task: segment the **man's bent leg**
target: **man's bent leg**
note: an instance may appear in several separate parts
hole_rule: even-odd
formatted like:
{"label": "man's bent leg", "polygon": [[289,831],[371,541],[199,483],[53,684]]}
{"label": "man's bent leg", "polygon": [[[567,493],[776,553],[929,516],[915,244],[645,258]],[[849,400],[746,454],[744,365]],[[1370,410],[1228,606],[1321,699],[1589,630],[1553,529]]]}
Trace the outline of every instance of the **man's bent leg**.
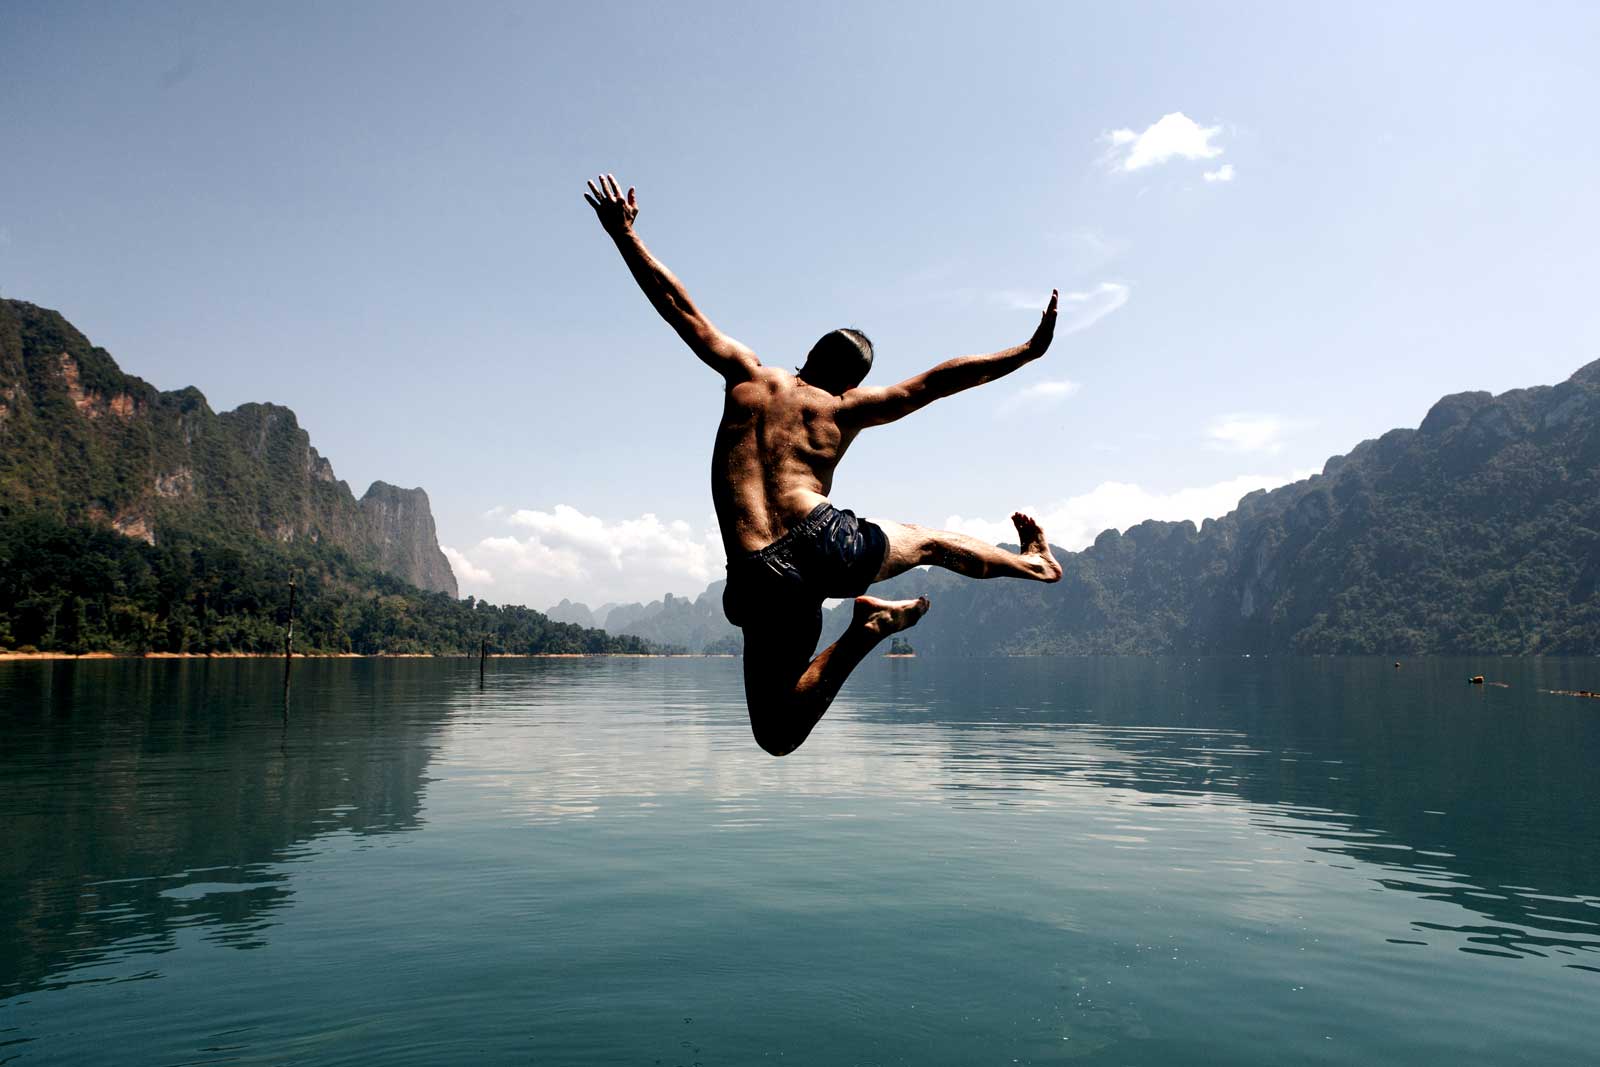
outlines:
{"label": "man's bent leg", "polygon": [[914,625],[929,608],[927,597],[903,601],[890,601],[864,596],[856,598],[852,623],[840,639],[807,663],[820,631],[820,613],[814,628],[807,628],[809,642],[800,627],[745,627],[744,663],[747,704],[755,740],[767,753],[783,757],[799,747],[823,716],[848,676],[883,638]]}
{"label": "man's bent leg", "polygon": [[1019,512],[1013,514],[1012,520],[1017,529],[1021,551],[1014,553],[967,535],[886,521],[874,520],[888,538],[888,549],[875,581],[882,581],[917,566],[936,565],[973,578],[1011,577],[1047,582],[1057,582],[1063,573],[1042,530],[1032,518]]}

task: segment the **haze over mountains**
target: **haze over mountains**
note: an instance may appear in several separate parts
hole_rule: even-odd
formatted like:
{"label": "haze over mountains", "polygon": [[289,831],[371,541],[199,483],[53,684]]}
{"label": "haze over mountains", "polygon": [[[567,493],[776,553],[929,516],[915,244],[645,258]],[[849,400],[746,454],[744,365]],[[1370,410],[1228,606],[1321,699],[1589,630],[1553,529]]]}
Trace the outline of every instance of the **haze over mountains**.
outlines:
{"label": "haze over mountains", "polygon": [[[908,636],[920,653],[940,655],[1155,653],[1600,653],[1600,365],[1597,360],[1556,386],[1448,395],[1432,407],[1417,429],[1397,429],[1329,460],[1320,474],[1269,492],[1250,493],[1229,514],[1203,523],[1148,521],[1121,533],[1109,529],[1081,553],[1056,550],[1066,574],[1054,587],[1002,580],[975,582],[941,571],[915,571],[873,588],[877,596],[931,595],[934,608]],[[668,598],[652,605],[605,606],[605,625],[670,646],[724,650],[737,641],[737,632],[721,620],[719,582],[698,599]],[[831,612],[823,641],[834,639],[848,621],[848,605]],[[576,622],[588,609],[565,602],[551,611]]]}

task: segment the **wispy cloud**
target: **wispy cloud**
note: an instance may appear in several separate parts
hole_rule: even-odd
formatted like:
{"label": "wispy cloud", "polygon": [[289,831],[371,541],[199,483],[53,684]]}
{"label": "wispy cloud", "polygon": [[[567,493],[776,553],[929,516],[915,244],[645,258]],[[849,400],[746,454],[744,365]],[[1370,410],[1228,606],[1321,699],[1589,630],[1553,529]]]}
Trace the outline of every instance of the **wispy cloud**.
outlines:
{"label": "wispy cloud", "polygon": [[1215,170],[1203,172],[1203,180],[1209,183],[1222,183],[1231,182],[1236,174],[1232,163],[1227,163]]}
{"label": "wispy cloud", "polygon": [[[1232,510],[1240,498],[1257,489],[1271,489],[1312,475],[1313,469],[1272,475],[1248,474],[1207,485],[1182,488],[1167,492],[1152,491],[1133,483],[1105,481],[1090,491],[1041,508],[1023,507],[1041,523],[1053,545],[1075,551],[1089,545],[1103,530],[1115,528],[1120,531],[1148,519],[1199,522],[1208,517],[1218,517]],[[945,528],[962,532],[996,543],[1017,541],[1011,523],[951,515],[944,521]]]}
{"label": "wispy cloud", "polygon": [[1129,250],[1130,243],[1126,238],[1114,237],[1094,228],[1078,228],[1058,238],[1067,262],[1078,275],[1097,273]]}
{"label": "wispy cloud", "polygon": [[[1086,329],[1126,304],[1131,296],[1131,288],[1126,284],[1115,282],[1104,282],[1087,291],[1061,293],[1058,306],[1057,335],[1065,335]],[[1009,290],[990,294],[993,301],[1011,309],[1041,313],[1048,302],[1048,294],[1043,295]]]}
{"label": "wispy cloud", "polygon": [[1240,413],[1220,416],[1212,421],[1207,430],[1207,436],[1212,447],[1229,451],[1274,454],[1282,450],[1285,434],[1293,425],[1281,417],[1275,415]]}
{"label": "wispy cloud", "polygon": [[1215,158],[1223,153],[1224,148],[1213,141],[1221,132],[1222,126],[1203,127],[1181,112],[1167,113],[1140,133],[1128,128],[1114,130],[1105,137],[1111,146],[1109,159],[1114,169],[1129,173],[1165,163],[1172,159],[1203,160]]}
{"label": "wispy cloud", "polygon": [[1080,391],[1081,384],[1064,378],[1034,383],[1014,391],[1003,399],[997,409],[1000,414],[1009,414],[1021,411],[1037,411],[1052,408]]}

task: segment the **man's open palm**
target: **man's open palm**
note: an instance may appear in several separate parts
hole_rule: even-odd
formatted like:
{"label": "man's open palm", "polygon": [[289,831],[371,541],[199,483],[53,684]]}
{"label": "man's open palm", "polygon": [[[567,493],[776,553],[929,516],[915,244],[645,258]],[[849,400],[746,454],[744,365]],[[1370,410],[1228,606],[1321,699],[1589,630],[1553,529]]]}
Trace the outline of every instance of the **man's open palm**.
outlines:
{"label": "man's open palm", "polygon": [[594,209],[603,227],[610,233],[626,232],[631,226],[638,213],[634,187],[630,187],[624,197],[613,175],[599,175],[596,180],[587,182],[589,193],[584,194],[584,198]]}
{"label": "man's open palm", "polygon": [[1051,298],[1042,316],[1041,321],[1029,343],[1035,356],[1043,355],[1052,342],[1056,324],[1058,304],[1058,291],[1052,290]]}

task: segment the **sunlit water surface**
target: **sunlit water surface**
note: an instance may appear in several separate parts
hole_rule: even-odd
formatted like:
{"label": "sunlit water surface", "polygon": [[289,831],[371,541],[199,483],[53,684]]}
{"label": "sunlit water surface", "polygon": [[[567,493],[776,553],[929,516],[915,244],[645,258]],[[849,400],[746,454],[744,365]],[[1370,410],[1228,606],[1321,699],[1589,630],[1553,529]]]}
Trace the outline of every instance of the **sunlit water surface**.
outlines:
{"label": "sunlit water surface", "polygon": [[[276,664],[244,662],[0,663],[0,1063],[1011,1064],[1592,1063],[1600,1050],[1600,703],[1538,690],[1600,687],[1600,661],[1195,660],[876,660],[865,665],[801,752],[774,761],[749,741],[737,659],[495,661],[483,688],[470,661],[308,662],[297,666],[287,717]],[[1478,672],[1507,687],[1465,685]]]}

